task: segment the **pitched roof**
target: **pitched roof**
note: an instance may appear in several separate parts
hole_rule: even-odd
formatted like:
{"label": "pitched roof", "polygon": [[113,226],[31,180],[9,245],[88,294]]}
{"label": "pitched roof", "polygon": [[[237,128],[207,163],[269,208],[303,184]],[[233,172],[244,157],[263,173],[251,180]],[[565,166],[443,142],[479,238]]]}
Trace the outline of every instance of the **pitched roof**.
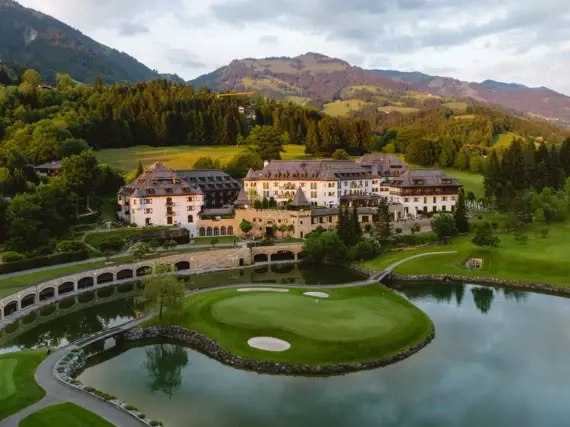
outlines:
{"label": "pitched roof", "polygon": [[202,191],[198,188],[192,186],[187,182],[181,179],[176,173],[159,162],[155,162],[151,167],[147,169],[131,183],[124,186],[119,190],[119,194],[140,198],[151,197],[193,195],[203,195]]}
{"label": "pitched roof", "polygon": [[247,206],[251,205],[251,203],[244,188],[242,187],[239,193],[235,202],[234,201],[234,206]]}
{"label": "pitched roof", "polygon": [[365,154],[356,162],[362,165],[371,167],[376,174],[382,176],[396,176],[401,175],[408,169],[408,165],[400,160],[398,157],[392,154]]}
{"label": "pitched roof", "polygon": [[256,171],[250,170],[246,176],[246,180],[267,180],[308,181],[321,180],[325,181],[367,179],[373,177],[370,167],[365,166],[349,160],[291,160],[287,161],[279,160],[269,162],[263,169]]}
{"label": "pitched roof", "polygon": [[38,165],[33,167],[35,169],[61,169],[62,165],[62,161],[61,160],[59,161],[54,161]]}
{"label": "pitched roof", "polygon": [[391,186],[395,187],[462,187],[458,180],[448,175],[444,172],[438,169],[409,169],[407,172],[400,176],[391,179]]}
{"label": "pitched roof", "polygon": [[290,206],[295,207],[307,207],[311,205],[307,198],[306,197],[301,187],[298,187],[296,194],[293,200],[290,205]]}
{"label": "pitched roof", "polygon": [[175,173],[180,177],[196,187],[198,187],[203,191],[236,191],[240,189],[241,183],[226,173],[220,170],[179,170]]}

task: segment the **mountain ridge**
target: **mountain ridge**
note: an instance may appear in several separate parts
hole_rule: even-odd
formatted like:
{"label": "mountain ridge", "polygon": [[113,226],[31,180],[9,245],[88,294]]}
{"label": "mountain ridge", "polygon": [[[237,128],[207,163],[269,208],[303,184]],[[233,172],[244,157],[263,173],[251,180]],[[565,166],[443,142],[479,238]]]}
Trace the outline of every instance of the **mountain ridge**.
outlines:
{"label": "mountain ridge", "polygon": [[107,84],[119,81],[137,81],[148,80],[159,77],[158,73],[127,54],[99,43],[68,25],[50,16],[36,10],[27,8],[12,0],[0,0],[0,60],[16,62],[40,72],[47,81],[53,82],[57,73],[68,73],[77,81],[91,83],[98,74]]}

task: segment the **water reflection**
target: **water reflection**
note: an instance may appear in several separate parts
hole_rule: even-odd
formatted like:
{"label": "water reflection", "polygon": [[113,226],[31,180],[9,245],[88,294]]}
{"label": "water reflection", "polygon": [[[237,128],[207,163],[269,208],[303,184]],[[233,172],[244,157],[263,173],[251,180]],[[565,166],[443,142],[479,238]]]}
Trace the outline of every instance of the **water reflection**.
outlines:
{"label": "water reflection", "polygon": [[182,381],[182,370],[188,365],[189,361],[188,355],[185,349],[181,346],[162,343],[146,348],[146,359],[143,365],[148,374],[147,388],[153,393],[162,392],[171,398],[175,391],[179,389]]}
{"label": "water reflection", "polygon": [[483,314],[487,314],[491,308],[492,303],[494,296],[494,292],[492,288],[477,287],[471,289],[473,296],[474,302],[476,306]]}

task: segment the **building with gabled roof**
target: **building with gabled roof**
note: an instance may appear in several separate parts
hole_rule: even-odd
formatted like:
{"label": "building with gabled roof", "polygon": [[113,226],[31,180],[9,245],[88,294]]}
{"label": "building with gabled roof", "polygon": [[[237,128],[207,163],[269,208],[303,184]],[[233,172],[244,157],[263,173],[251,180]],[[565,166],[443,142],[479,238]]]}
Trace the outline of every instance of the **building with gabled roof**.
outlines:
{"label": "building with gabled roof", "polygon": [[154,226],[177,225],[187,228],[193,236],[196,232],[196,222],[198,213],[202,210],[204,195],[201,189],[190,184],[160,162],[157,162],[147,169],[131,183],[124,186],[119,190],[117,200],[120,207],[118,218],[140,226]]}
{"label": "building with gabled roof", "polygon": [[232,204],[236,197],[242,187],[241,183],[224,172],[220,170],[177,170],[175,172],[179,177],[188,182],[193,186],[198,188],[204,193],[204,205],[208,208],[221,208]]}

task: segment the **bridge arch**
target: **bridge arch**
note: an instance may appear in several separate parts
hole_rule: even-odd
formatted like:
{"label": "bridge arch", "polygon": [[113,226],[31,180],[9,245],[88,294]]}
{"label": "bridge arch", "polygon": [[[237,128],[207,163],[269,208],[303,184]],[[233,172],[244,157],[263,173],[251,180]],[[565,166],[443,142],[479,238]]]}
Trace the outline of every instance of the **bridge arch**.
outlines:
{"label": "bridge arch", "polygon": [[97,280],[97,284],[103,284],[107,283],[112,282],[116,279],[114,279],[114,274],[110,272],[106,272],[99,275],[98,274]]}
{"label": "bridge arch", "polygon": [[266,262],[270,261],[269,260],[268,254],[264,253],[259,253],[255,255],[254,256],[254,263]]}
{"label": "bridge arch", "polygon": [[35,293],[31,293],[26,295],[20,299],[20,309],[23,309],[32,305],[36,302],[36,295]]}
{"label": "bridge arch", "polygon": [[190,270],[190,262],[188,261],[180,261],[176,263],[175,266],[176,271]]}
{"label": "bridge arch", "polygon": [[8,302],[4,307],[4,317],[9,316],[13,314],[18,311],[19,307],[19,301],[15,300]]}
{"label": "bridge arch", "polygon": [[271,261],[292,261],[296,259],[295,255],[292,251],[288,250],[282,250],[271,254]]}
{"label": "bridge arch", "polygon": [[128,279],[133,278],[134,274],[132,269],[123,269],[118,272],[116,276],[117,276],[117,281],[125,280]]}
{"label": "bridge arch", "polygon": [[58,286],[58,295],[61,295],[69,293],[74,291],[75,287],[75,286],[74,282],[68,281],[70,282],[65,282]]}
{"label": "bridge arch", "polygon": [[[54,298],[57,294],[55,287],[48,287],[39,292],[39,301],[43,301],[52,298]],[[72,289],[73,291],[73,287],[72,285]]]}
{"label": "bridge arch", "polygon": [[85,289],[94,286],[95,282],[94,278],[90,276],[86,277],[84,277],[79,280],[78,283],[78,289]]}
{"label": "bridge arch", "polygon": [[136,276],[138,277],[145,276],[151,274],[152,274],[152,267],[147,265],[148,266],[142,266],[137,268],[136,271]]}

